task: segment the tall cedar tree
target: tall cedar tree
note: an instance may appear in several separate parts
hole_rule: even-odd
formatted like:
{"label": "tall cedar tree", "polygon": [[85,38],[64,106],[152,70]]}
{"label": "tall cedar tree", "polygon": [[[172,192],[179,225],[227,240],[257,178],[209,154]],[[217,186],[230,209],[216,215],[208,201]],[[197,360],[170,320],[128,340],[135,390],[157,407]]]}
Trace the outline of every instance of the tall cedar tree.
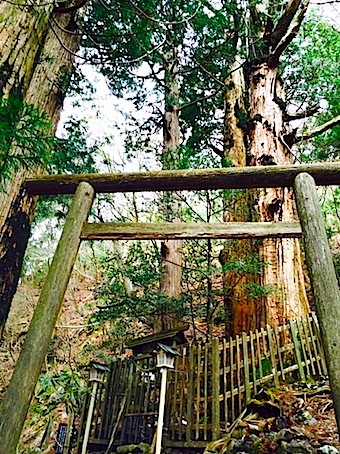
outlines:
{"label": "tall cedar tree", "polygon": [[[50,132],[55,132],[67,87],[73,69],[74,59],[73,54],[78,49],[79,39],[74,19],[77,7],[55,9],[53,2],[42,2],[41,6],[37,3],[23,7],[3,1],[0,5],[0,96],[6,98],[12,97],[35,106],[42,112],[46,113],[51,125]],[[4,192],[0,192],[0,335],[2,332],[7,319],[12,299],[17,287],[24,254],[36,205],[36,199],[29,197],[22,185],[28,175],[28,171],[22,170],[9,181]],[[44,172],[44,168],[36,168],[34,174]]]}
{"label": "tall cedar tree", "polygon": [[[162,128],[162,154],[160,161],[164,170],[177,169],[182,166],[181,157],[185,135],[191,124],[186,119],[191,117],[186,113],[196,108],[208,92],[215,93],[219,75],[211,79],[211,73],[205,69],[201,63],[194,58],[199,47],[199,42],[208,41],[205,52],[210,54],[210,60],[219,51],[218,63],[223,54],[222,48],[227,46],[224,34],[226,26],[226,15],[213,9],[214,21],[209,18],[213,12],[199,1],[147,0],[138,2],[122,2],[111,9],[107,3],[103,9],[103,3],[95,4],[91,13],[96,19],[97,27],[93,28],[93,20],[85,19],[84,30],[93,36],[85,41],[88,58],[100,62],[101,70],[108,79],[113,93],[120,96],[127,92],[135,104],[136,108],[151,113],[143,125],[149,137],[145,140],[149,145],[151,133]],[[177,298],[181,295],[182,267],[181,240],[163,241],[161,248],[162,261],[161,265],[162,275],[160,283],[160,293],[170,298]],[[166,192],[163,196],[162,216],[165,221],[178,221],[181,217],[180,194]],[[179,323],[175,315],[162,312],[155,319],[155,330],[163,330],[173,327]],[[194,81],[197,96],[186,105],[184,91]],[[151,85],[155,89],[157,101],[147,102],[147,92]],[[214,72],[218,74],[222,72],[215,64]],[[141,146],[142,140],[134,138],[134,142]],[[205,54],[201,51],[200,60],[204,62]],[[201,77],[201,86],[196,84]],[[184,122],[180,117],[183,112]],[[216,47],[216,40],[220,41]],[[211,35],[215,36],[213,41]]]}

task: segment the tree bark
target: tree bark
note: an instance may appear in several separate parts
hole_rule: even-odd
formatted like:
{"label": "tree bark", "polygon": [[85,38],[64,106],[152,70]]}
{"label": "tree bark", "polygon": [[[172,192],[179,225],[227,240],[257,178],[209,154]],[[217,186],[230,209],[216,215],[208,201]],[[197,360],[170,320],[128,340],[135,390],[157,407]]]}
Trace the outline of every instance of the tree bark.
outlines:
{"label": "tree bark", "polygon": [[[246,7],[246,32],[245,47],[247,55],[243,66],[246,82],[243,97],[247,110],[246,120],[234,127],[232,133],[237,142],[241,127],[247,132],[245,139],[247,166],[273,166],[288,165],[292,163],[291,151],[285,140],[287,136],[287,117],[284,88],[279,72],[279,61],[282,53],[291,42],[298,32],[307,8],[308,0],[295,0],[286,4],[282,14],[275,27],[271,17],[276,5],[271,1],[260,7],[249,2]],[[262,273],[253,277],[253,282],[261,284],[263,296],[257,296],[255,300],[248,298],[243,311],[233,311],[232,315],[234,334],[242,330],[247,331],[255,327],[259,328],[266,325],[284,324],[288,319],[302,316],[309,310],[305,286],[300,245],[298,240],[288,239],[264,240],[253,252],[257,250],[264,264]],[[251,204],[251,220],[256,221],[292,221],[295,217],[295,210],[292,189],[282,188],[282,183],[271,189],[261,189],[253,192]],[[231,93],[235,100],[240,95]],[[262,186],[259,178],[258,186]],[[230,114],[226,111],[227,119]],[[262,7],[266,8],[265,14]]]}
{"label": "tree bark", "polygon": [[[179,99],[178,72],[178,48],[176,44],[173,40],[173,32],[170,28],[167,38],[168,48],[164,59],[165,81],[165,109],[163,127],[163,154],[162,158],[163,170],[170,170],[178,168],[178,149],[180,141],[179,113],[178,109]],[[159,290],[164,296],[177,298],[181,295],[182,287],[182,254],[181,252],[182,240],[177,239],[175,240],[164,240],[161,244],[161,269],[162,273]],[[181,206],[177,192],[166,192],[164,195],[163,215],[164,221],[169,222],[180,221],[180,216]],[[177,326],[180,322],[174,314],[162,313],[156,320],[155,327],[156,331],[161,331],[168,330]]]}
{"label": "tree bark", "polygon": [[[17,97],[27,103],[33,104],[42,111],[46,112],[51,122],[51,134],[54,134],[58,123],[63,101],[73,68],[74,58],[69,51],[74,52],[78,49],[79,37],[72,33],[75,29],[74,14],[61,14],[52,12],[52,6],[36,6],[29,9],[16,6],[3,2],[0,6],[0,14],[3,19],[0,26],[0,71],[2,75],[0,87],[2,96],[12,96]],[[8,182],[6,192],[0,193],[0,338],[3,331],[18,282],[31,225],[36,205],[36,199],[28,195],[22,184],[29,175],[28,171],[21,171]],[[37,168],[35,174],[43,173],[45,169]],[[56,24],[71,32],[63,32]]]}
{"label": "tree bark", "polygon": [[[245,104],[245,80],[241,61],[236,58],[231,70],[231,75],[225,80],[225,102],[224,131],[224,158],[225,164],[235,167],[243,167],[247,165],[246,133],[245,134],[247,116]],[[237,333],[256,329],[256,321],[253,301],[248,300],[246,286],[254,277],[230,270],[224,273],[223,280],[224,303],[226,315],[226,334],[232,336]],[[249,190],[236,190],[232,191],[225,191],[223,217],[223,222],[248,222],[251,218],[251,195]],[[234,241],[227,241],[219,257],[222,267],[235,258],[240,261],[247,261],[252,252],[252,243],[248,241]]]}
{"label": "tree bark", "polygon": [[[283,84],[279,76],[277,67],[271,68],[266,62],[251,68],[249,76],[249,133],[248,137],[249,145],[248,153],[250,165],[258,166],[275,165],[287,165],[292,163],[292,155],[290,150],[282,139],[286,132],[283,107],[285,101]],[[260,279],[260,284],[272,292],[257,306],[263,308],[262,313],[257,315],[261,325],[267,324],[271,325],[285,324],[287,320],[303,316],[309,311],[309,307],[306,292],[301,251],[299,241],[292,239],[263,240],[258,252],[265,263]],[[295,217],[295,209],[292,189],[284,188],[274,188],[258,190],[254,202],[255,216],[258,221],[293,221]]]}

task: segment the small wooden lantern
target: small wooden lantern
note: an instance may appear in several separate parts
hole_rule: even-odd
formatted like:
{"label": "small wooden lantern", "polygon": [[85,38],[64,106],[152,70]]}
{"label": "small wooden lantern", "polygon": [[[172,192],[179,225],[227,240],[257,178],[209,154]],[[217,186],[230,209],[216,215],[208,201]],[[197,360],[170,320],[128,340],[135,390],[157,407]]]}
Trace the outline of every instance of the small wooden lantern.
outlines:
{"label": "small wooden lantern", "polygon": [[89,382],[93,382],[104,383],[105,373],[106,372],[110,371],[109,367],[108,367],[104,364],[99,363],[95,361],[91,362],[90,373]]}
{"label": "small wooden lantern", "polygon": [[180,356],[179,352],[173,348],[169,346],[164,344],[158,343],[157,346],[158,347],[156,351],[157,358],[157,362],[156,366],[159,368],[163,368],[172,369],[174,368],[174,364],[175,356]]}

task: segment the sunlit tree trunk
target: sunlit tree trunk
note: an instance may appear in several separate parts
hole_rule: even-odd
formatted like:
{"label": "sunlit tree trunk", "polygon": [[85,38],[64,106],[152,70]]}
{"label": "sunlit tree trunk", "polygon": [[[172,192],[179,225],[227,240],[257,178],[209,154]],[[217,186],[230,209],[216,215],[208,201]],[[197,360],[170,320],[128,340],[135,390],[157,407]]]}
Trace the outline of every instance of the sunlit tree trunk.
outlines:
{"label": "sunlit tree trunk", "polygon": [[[224,102],[225,106],[224,125],[224,163],[235,167],[247,165],[246,131],[245,83],[242,65],[240,59],[236,59],[230,73],[225,82],[225,91]],[[251,329],[256,326],[256,321],[253,300],[249,300],[245,286],[254,278],[229,269],[224,272],[224,300],[226,316],[226,332],[230,335]],[[223,218],[223,222],[245,222],[251,219],[251,198],[250,191],[244,190],[230,190],[225,192]],[[230,240],[225,242],[225,245],[219,256],[220,263],[225,266],[233,260],[247,261],[252,251],[252,245],[249,240],[234,241]]]}
{"label": "sunlit tree trunk", "polygon": [[[258,66],[253,67],[249,76],[249,115],[250,119],[249,130],[249,148],[248,152],[250,165],[287,165],[292,163],[292,154],[285,142],[284,138],[287,133],[284,117],[284,87],[279,75],[277,66],[271,67],[266,62]],[[283,324],[286,320],[301,316],[308,312],[308,303],[306,294],[300,245],[299,240],[289,239],[279,239],[275,240],[264,240],[259,247],[259,254],[266,264],[260,278],[261,284],[269,289],[269,294],[264,300],[264,312],[259,318],[263,323],[276,324]],[[293,193],[292,189],[282,188],[261,189],[256,194],[254,210],[258,221],[291,221],[296,219]]]}
{"label": "sunlit tree trunk", "polygon": [[[62,107],[63,101],[73,68],[74,60],[72,53],[78,49],[79,37],[75,31],[74,12],[68,13],[52,12],[52,6],[35,6],[31,8],[21,8],[2,2],[0,6],[0,52],[1,96],[11,96],[16,97],[27,103],[33,104],[48,115],[51,125],[51,135],[55,132]],[[22,171],[7,183],[6,192],[0,193],[0,335],[2,334],[8,315],[12,299],[16,290],[36,204],[36,200],[28,196],[22,184],[29,173]],[[36,169],[37,174],[45,171],[41,169]]]}

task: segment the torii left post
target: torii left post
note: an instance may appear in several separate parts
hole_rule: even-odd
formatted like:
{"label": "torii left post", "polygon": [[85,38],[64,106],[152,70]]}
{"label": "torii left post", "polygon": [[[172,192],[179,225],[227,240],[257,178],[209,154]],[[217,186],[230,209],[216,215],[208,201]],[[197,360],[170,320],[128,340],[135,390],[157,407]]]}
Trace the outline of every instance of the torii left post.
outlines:
{"label": "torii left post", "polygon": [[21,352],[10,383],[6,391],[0,407],[0,454],[16,454],[16,449],[27,413],[50,341],[64,298],[69,279],[76,259],[81,240],[80,236],[83,225],[87,220],[94,199],[94,188],[86,182],[81,182],[77,188],[69,212],[67,216],[62,234],[46,279]]}

